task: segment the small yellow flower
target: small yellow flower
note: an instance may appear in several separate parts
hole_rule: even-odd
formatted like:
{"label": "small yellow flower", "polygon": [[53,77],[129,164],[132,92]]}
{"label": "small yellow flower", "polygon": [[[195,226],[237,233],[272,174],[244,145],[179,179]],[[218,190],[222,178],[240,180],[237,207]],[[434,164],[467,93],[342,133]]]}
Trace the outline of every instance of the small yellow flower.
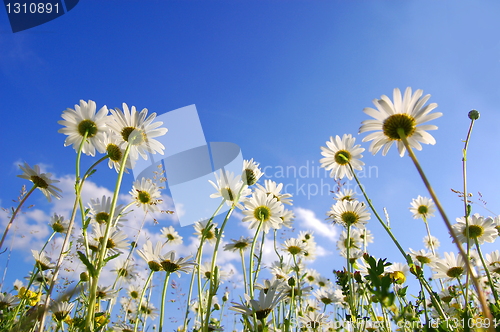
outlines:
{"label": "small yellow flower", "polygon": [[21,289],[19,291],[17,296],[18,298],[27,300],[30,305],[33,306],[37,304],[40,301],[41,297],[41,293],[37,293],[26,289],[25,287],[21,287]]}

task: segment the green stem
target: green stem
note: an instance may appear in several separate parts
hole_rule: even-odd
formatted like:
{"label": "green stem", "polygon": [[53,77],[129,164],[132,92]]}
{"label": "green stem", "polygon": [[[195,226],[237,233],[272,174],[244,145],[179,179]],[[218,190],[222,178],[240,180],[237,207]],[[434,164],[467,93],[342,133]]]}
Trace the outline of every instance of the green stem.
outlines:
{"label": "green stem", "polygon": [[124,152],[120,169],[117,178],[109,214],[109,219],[106,225],[106,229],[103,237],[100,241],[101,247],[99,253],[94,276],[91,276],[91,285],[89,297],[87,317],[86,318],[85,329],[89,332],[93,330],[93,320],[95,309],[94,302],[95,304],[99,277],[104,264],[103,264],[107,249],[107,245],[114,216],[124,172],[126,168],[126,164],[131,146],[129,143]]}
{"label": "green stem", "polygon": [[163,332],[164,318],[165,304],[167,288],[168,288],[169,279],[171,272],[166,272],[166,275],[163,287],[162,298],[160,315],[159,332]]}
{"label": "green stem", "polygon": [[[493,322],[493,319],[481,287],[477,279],[473,274],[471,265],[464,250],[460,244],[459,240],[458,240],[449,220],[438,198],[429,182],[412,149],[408,142],[405,132],[402,128],[398,128],[398,133],[404,145],[418,172],[430,194],[440,213],[450,234],[460,253],[464,259],[468,272],[471,276],[475,288],[477,292],[478,298],[482,308],[484,316]],[[495,331],[493,324],[488,328],[491,332]]]}
{"label": "green stem", "polygon": [[137,309],[137,315],[134,327],[134,332],[137,332],[137,330],[140,318],[140,314],[142,303],[144,296],[146,290],[150,282],[155,271],[151,270],[140,296],[139,303]]}
{"label": "green stem", "polygon": [[254,237],[252,242],[250,254],[249,271],[249,280],[250,298],[253,299],[254,297],[254,284],[255,280],[252,277],[253,269],[254,253],[256,241],[261,228],[263,223],[263,221],[261,221],[258,226]]}
{"label": "green stem", "polygon": [[36,183],[24,197],[20,202],[18,206],[14,212],[13,213],[5,230],[1,240],[0,241],[0,250],[2,247],[8,232],[10,229],[16,216],[20,210],[22,206],[27,199],[37,187]]}
{"label": "green stem", "polygon": [[499,299],[498,294],[496,290],[495,285],[491,276],[491,274],[485,261],[479,244],[477,238],[475,238],[474,241],[481,261],[486,273],[491,290],[495,300],[495,303],[499,303]]}

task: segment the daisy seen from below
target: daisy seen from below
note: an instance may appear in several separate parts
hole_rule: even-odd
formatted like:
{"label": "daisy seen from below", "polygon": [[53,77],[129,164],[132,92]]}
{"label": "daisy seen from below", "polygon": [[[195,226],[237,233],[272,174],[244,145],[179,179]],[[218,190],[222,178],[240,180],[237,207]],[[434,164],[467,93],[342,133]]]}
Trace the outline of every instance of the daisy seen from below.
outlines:
{"label": "daisy seen from below", "polygon": [[354,190],[345,188],[341,188],[343,189],[339,189],[335,194],[335,195],[334,199],[338,201],[341,200],[347,200],[349,201],[356,200],[356,194]]}
{"label": "daisy seen from below", "polygon": [[[113,166],[118,173],[123,163],[123,159],[125,152],[124,146],[121,146],[122,141],[121,141],[119,136],[113,132],[109,132],[103,134],[102,146],[99,152],[108,155],[108,166],[111,170]],[[128,173],[128,169],[132,169],[134,167],[136,159],[132,159],[132,156],[129,155],[125,164],[125,172]]]}
{"label": "daisy seen from below", "polygon": [[443,257],[445,258],[437,259],[435,263],[431,265],[432,270],[435,272],[434,277],[439,278],[452,279],[459,278],[463,275],[466,270],[464,259],[461,255],[456,255],[452,251],[451,253],[445,252]]}
{"label": "daisy seen from below", "polygon": [[234,252],[239,251],[245,251],[250,248],[252,242],[252,238],[248,237],[241,236],[240,239],[236,240],[232,239],[230,243],[224,245],[224,250],[226,251],[230,251]]}
{"label": "daisy seen from below", "polygon": [[[215,232],[215,228],[216,228],[218,224],[216,223],[210,223],[209,225],[209,220],[204,220],[206,221],[199,221],[194,224],[195,233],[194,234],[198,236],[198,239],[203,239],[209,241],[209,243],[213,245],[216,243],[217,239]],[[224,236],[224,234],[221,235]]]}
{"label": "daisy seen from below", "polygon": [[34,169],[29,166],[25,161],[23,166],[19,165],[24,174],[16,175],[21,178],[26,179],[32,182],[36,188],[40,189],[46,197],[49,202],[51,202],[51,197],[56,197],[54,198],[59,199],[63,196],[60,195],[61,190],[53,185],[51,184],[60,182],[59,180],[55,180],[51,179],[52,175],[51,173],[41,173],[39,165],[34,165]]}
{"label": "daisy seen from below", "polygon": [[271,194],[272,195],[280,202],[284,204],[293,205],[292,202],[292,195],[287,193],[280,193],[283,188],[283,183],[277,184],[276,182],[269,179],[264,180],[264,186],[257,184],[258,190],[259,190],[267,194]]}
{"label": "daisy seen from below", "polygon": [[159,205],[162,201],[159,187],[151,180],[143,177],[141,180],[137,180],[134,182],[132,190],[131,189],[130,194],[138,207],[142,207],[145,212],[155,212],[160,211]]}
{"label": "daisy seen from below", "polygon": [[413,218],[416,219],[422,218],[425,222],[429,217],[433,217],[436,210],[433,200],[431,198],[423,197],[419,195],[417,198],[412,200],[410,210],[413,214]]}
{"label": "daisy seen from below", "polygon": [[366,211],[366,207],[362,202],[356,201],[350,201],[345,200],[339,201],[336,204],[332,205],[331,209],[328,214],[329,217],[326,219],[331,219],[334,223],[338,223],[347,228],[347,227],[354,226],[358,228],[364,228],[364,226],[370,218],[370,213]]}
{"label": "daisy seen from below", "polygon": [[255,314],[257,319],[260,320],[265,319],[271,312],[274,308],[285,296],[282,290],[282,282],[276,279],[273,284],[266,291],[260,290],[259,296],[258,300],[252,299],[251,300],[247,294],[244,295],[247,301],[245,304],[242,304],[231,302],[235,305],[229,309],[240,313],[246,316],[251,317]]}
{"label": "daisy seen from below", "polygon": [[256,191],[245,203],[245,210],[242,211],[245,216],[242,220],[244,222],[250,222],[249,229],[259,228],[259,224],[263,224],[261,229],[264,233],[268,233],[271,228],[276,229],[281,228],[282,221],[281,216],[284,209],[282,204],[271,194],[267,194],[261,191]]}
{"label": "daisy seen from below", "polygon": [[495,251],[485,255],[486,266],[488,267],[489,271],[495,274],[495,276],[500,277],[500,252],[499,250],[495,250]]}
{"label": "daisy seen from below", "polygon": [[393,101],[388,97],[384,95],[379,99],[372,100],[377,109],[370,108],[366,108],[362,111],[375,119],[366,120],[362,122],[359,133],[363,133],[369,131],[376,131],[367,135],[362,142],[372,141],[369,149],[374,155],[382,149],[382,154],[385,156],[394,142],[396,142],[400,156],[404,156],[406,149],[398,131],[402,129],[407,139],[410,147],[420,150],[422,149],[421,143],[428,144],[435,144],[435,138],[426,131],[438,129],[436,125],[422,124],[440,117],[442,113],[438,112],[430,114],[431,111],[437,107],[437,103],[432,103],[428,105],[424,106],[431,96],[429,95],[422,97],[423,91],[418,90],[412,95],[412,89],[408,86],[403,97],[397,87],[393,92]]}
{"label": "daisy seen from below", "polygon": [[243,208],[242,202],[244,201],[245,197],[249,195],[250,191],[247,187],[239,177],[235,176],[233,172],[225,171],[221,170],[219,176],[215,172],[216,181],[217,183],[212,182],[214,181],[209,180],[210,184],[218,191],[215,193],[210,195],[210,198],[215,198],[222,197],[228,206],[234,205],[241,209]]}
{"label": "daisy seen from below", "polygon": [[414,263],[418,264],[419,266],[428,265],[432,264],[435,260],[436,256],[430,252],[426,251],[422,249],[418,251],[416,251],[410,248],[410,252],[409,254],[411,257]]}
{"label": "daisy seen from below", "polygon": [[64,302],[62,301],[57,301],[59,302],[54,302],[53,306],[51,306],[51,310],[53,314],[54,319],[57,321],[62,322],[69,314],[72,310],[75,304],[75,303]]}
{"label": "daisy seen from below", "polygon": [[246,185],[250,186],[254,184],[260,179],[263,174],[259,167],[259,164],[253,161],[253,157],[251,160],[244,160],[242,174],[242,179],[245,185]]}
{"label": "daisy seen from below", "polygon": [[362,156],[361,154],[365,149],[360,147],[360,145],[354,145],[356,139],[350,134],[344,134],[342,138],[337,135],[335,138],[331,137],[329,141],[326,142],[327,147],[321,147],[321,153],[325,158],[320,159],[321,166],[327,170],[330,170],[330,177],[337,179],[341,179],[345,177],[351,180],[354,178],[349,165],[350,164],[353,170],[362,170],[364,163],[360,160]]}
{"label": "daisy seen from below", "polygon": [[296,238],[286,239],[282,246],[282,251],[292,256],[298,257],[303,256],[306,250],[307,246],[302,240]]}
{"label": "daisy seen from below", "polygon": [[32,249],[31,251],[34,258],[36,262],[36,265],[41,271],[45,271],[50,269],[54,269],[56,265],[52,263],[50,258],[43,252],[41,252]]}
{"label": "daisy seen from below", "polygon": [[102,150],[103,135],[108,130],[106,122],[107,122],[108,109],[104,105],[96,114],[96,103],[91,100],[87,102],[80,100],[80,105],[75,105],[75,109],[71,109],[69,108],[63,112],[62,116],[63,120],[58,121],[59,124],[65,126],[57,131],[68,136],[65,141],[64,145],[66,146],[73,145],[74,150],[78,150],[84,137],[87,137],[83,145],[82,152],[88,155],[95,156],[95,149]]}
{"label": "daisy seen from below", "polygon": [[69,226],[69,220],[64,220],[66,219],[62,216],[55,213],[54,214],[51,218],[51,222],[49,224],[51,228],[52,228],[54,232],[59,233],[66,234],[68,230]]}
{"label": "daisy seen from below", "polygon": [[423,241],[425,248],[432,251],[432,250],[436,250],[439,248],[440,244],[440,243],[439,239],[431,235],[432,236],[425,236],[423,239]]}
{"label": "daisy seen from below", "polygon": [[123,103],[123,111],[117,108],[114,110],[109,110],[112,114],[107,124],[112,129],[115,134],[119,135],[123,139],[121,147],[125,148],[127,144],[131,145],[130,154],[134,160],[138,159],[139,154],[143,159],[147,160],[147,153],[157,154],[158,153],[163,155],[164,145],[154,138],[167,134],[168,128],[158,128],[164,124],[160,121],[154,122],[157,113],[151,113],[148,117],[148,111],[145,107],[141,112],[137,112],[136,107],[132,106],[129,110],[128,104]]}
{"label": "daisy seen from below", "polygon": [[[473,244],[477,240],[478,244],[482,244],[485,242],[493,243],[498,236],[498,232],[495,226],[493,219],[489,217],[485,218],[477,213],[468,217],[468,228],[466,224],[465,218],[457,218],[457,223],[451,226],[456,235],[458,240],[463,243],[469,242],[469,244]],[[467,236],[467,227],[468,229],[468,239]]]}
{"label": "daisy seen from below", "polygon": [[[101,224],[106,224],[111,221],[109,220],[111,209],[112,198],[108,196],[103,195],[101,199],[90,199],[90,203],[88,205],[90,209],[89,216],[94,223]],[[120,222],[127,221],[123,218],[124,210],[124,206],[120,204],[116,206],[115,213],[115,219],[112,224],[112,226],[116,226]]]}
{"label": "daisy seen from below", "polygon": [[[115,227],[111,226],[109,232],[109,236],[106,244],[106,248],[108,251],[108,255],[113,255],[121,252],[128,249],[129,244],[127,240],[127,236],[124,232],[120,230]],[[92,251],[99,252],[101,249],[101,242],[103,241],[107,226],[106,224],[93,224],[93,232],[89,236],[88,243],[89,247]],[[84,240],[80,237],[79,241],[83,242]]]}
{"label": "daisy seen from below", "polygon": [[169,227],[164,227],[161,229],[162,237],[166,238],[168,243],[175,245],[182,244],[183,242],[183,237],[179,235],[177,231],[172,227],[174,226],[167,226]]}
{"label": "daisy seen from below", "polygon": [[170,274],[171,273],[176,273],[179,277],[181,272],[188,273],[192,270],[190,269],[196,264],[190,261],[191,256],[185,257],[181,257],[176,259],[175,255],[175,251],[172,250],[165,254],[160,256],[160,265],[162,266],[163,270]]}
{"label": "daisy seen from below", "polygon": [[162,267],[160,263],[161,261],[161,254],[163,243],[159,241],[156,243],[154,249],[152,243],[149,239],[141,249],[137,251],[140,257],[144,259],[148,265],[151,271],[156,272],[161,271]]}

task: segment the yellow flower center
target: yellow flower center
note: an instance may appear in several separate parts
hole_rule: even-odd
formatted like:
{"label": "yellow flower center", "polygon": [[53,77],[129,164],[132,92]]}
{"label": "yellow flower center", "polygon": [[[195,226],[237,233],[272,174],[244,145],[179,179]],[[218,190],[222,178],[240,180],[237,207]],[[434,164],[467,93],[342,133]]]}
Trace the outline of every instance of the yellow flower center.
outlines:
{"label": "yellow flower center", "polygon": [[446,275],[451,278],[457,278],[461,276],[463,274],[464,270],[462,267],[452,267],[447,271]]}
{"label": "yellow flower center", "polygon": [[341,216],[341,220],[346,224],[344,225],[350,226],[354,224],[359,220],[359,216],[355,213],[351,211],[345,211]]}
{"label": "yellow flower center", "polygon": [[49,185],[48,184],[43,178],[36,175],[30,177],[31,181],[39,188],[44,189],[48,188]]}
{"label": "yellow flower center", "polygon": [[348,151],[344,150],[339,150],[335,155],[335,162],[340,165],[344,165],[348,164],[351,158],[351,154]]}
{"label": "yellow flower center", "polygon": [[82,121],[78,124],[78,130],[79,134],[83,137],[87,132],[87,138],[89,138],[94,137],[97,133],[97,127],[96,123],[91,120],[87,119]]}
{"label": "yellow flower center", "polygon": [[[476,239],[480,237],[484,234],[484,228],[478,225],[469,225],[469,238]],[[467,229],[464,229],[463,234],[465,236],[467,236]]]}
{"label": "yellow flower center", "polygon": [[385,119],[382,126],[383,132],[385,136],[392,140],[399,140],[401,139],[398,133],[398,129],[402,128],[407,138],[408,137],[412,136],[416,129],[416,120],[408,114],[401,113],[397,113],[399,114],[394,114]]}
{"label": "yellow flower center", "polygon": [[106,150],[107,154],[111,161],[116,162],[117,162],[121,161],[122,157],[122,152],[120,148],[117,145],[113,144],[108,144],[106,148]]}
{"label": "yellow flower center", "polygon": [[265,206],[258,206],[254,211],[254,218],[258,220],[264,222],[269,220],[271,216],[271,211],[269,207]]}

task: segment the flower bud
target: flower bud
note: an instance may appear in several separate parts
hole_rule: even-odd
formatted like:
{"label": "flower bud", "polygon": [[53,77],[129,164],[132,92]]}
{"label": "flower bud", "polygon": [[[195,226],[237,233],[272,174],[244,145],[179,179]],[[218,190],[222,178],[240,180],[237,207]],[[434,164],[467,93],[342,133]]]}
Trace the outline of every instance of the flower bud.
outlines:
{"label": "flower bud", "polygon": [[469,119],[474,120],[475,120],[479,119],[480,115],[480,113],[476,110],[471,110],[468,114]]}

